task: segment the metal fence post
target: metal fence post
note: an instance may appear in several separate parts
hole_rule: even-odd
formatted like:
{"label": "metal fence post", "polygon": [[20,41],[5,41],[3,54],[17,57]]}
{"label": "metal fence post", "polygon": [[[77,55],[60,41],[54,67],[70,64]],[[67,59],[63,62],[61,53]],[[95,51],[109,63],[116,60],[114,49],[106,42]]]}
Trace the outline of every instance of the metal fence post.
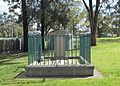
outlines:
{"label": "metal fence post", "polygon": [[90,50],[90,45],[91,47],[90,43],[91,39],[90,41],[90,35],[91,37],[90,33],[81,33],[80,36],[80,55],[81,57],[80,62],[81,64],[85,64],[86,60],[88,64],[89,63],[90,64],[91,63]]}
{"label": "metal fence post", "polygon": [[91,65],[91,35],[92,34],[88,33],[88,40],[87,38],[88,42],[88,61]]}
{"label": "metal fence post", "polygon": [[42,50],[41,45],[42,47],[41,42],[41,37],[39,32],[29,32],[28,35],[28,64],[32,64],[31,63],[33,64],[34,61],[36,61],[36,65],[37,63],[40,59]]}
{"label": "metal fence post", "polygon": [[[84,34],[80,34],[80,56],[84,58]],[[85,61],[81,59],[80,60],[80,64],[85,64]]]}

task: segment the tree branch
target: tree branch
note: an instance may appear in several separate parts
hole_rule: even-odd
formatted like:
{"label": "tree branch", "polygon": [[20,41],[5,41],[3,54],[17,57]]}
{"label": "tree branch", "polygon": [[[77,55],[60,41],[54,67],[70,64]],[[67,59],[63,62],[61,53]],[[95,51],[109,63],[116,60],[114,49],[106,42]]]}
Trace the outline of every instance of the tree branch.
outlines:
{"label": "tree branch", "polygon": [[97,27],[98,16],[99,12],[100,2],[100,0],[96,0],[96,7],[94,15],[94,27]]}
{"label": "tree branch", "polygon": [[89,8],[86,3],[85,0],[82,0],[85,6],[85,7],[89,13]]}
{"label": "tree branch", "polygon": [[100,4],[100,0],[96,0],[96,5],[95,14],[96,16],[96,13],[100,12],[99,11]]}
{"label": "tree branch", "polygon": [[99,9],[98,12],[99,12],[102,7],[103,3],[107,1],[108,0],[103,0],[100,4],[100,5],[98,9]]}
{"label": "tree branch", "polygon": [[119,13],[120,13],[120,10],[116,7],[110,7],[114,9]]}
{"label": "tree branch", "polygon": [[89,0],[89,5],[91,12],[93,12],[92,1],[93,0]]}
{"label": "tree branch", "polygon": [[93,19],[94,16],[93,13],[92,1],[93,0],[89,0],[89,4],[90,10],[90,17]]}
{"label": "tree branch", "polygon": [[102,5],[101,5],[98,10],[99,13],[100,11],[100,10],[102,7]]}

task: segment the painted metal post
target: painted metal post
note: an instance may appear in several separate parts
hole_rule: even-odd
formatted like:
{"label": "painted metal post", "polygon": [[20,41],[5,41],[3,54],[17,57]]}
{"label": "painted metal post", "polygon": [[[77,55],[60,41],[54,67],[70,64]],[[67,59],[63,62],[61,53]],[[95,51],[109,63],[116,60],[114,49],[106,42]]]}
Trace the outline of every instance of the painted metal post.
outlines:
{"label": "painted metal post", "polygon": [[31,64],[32,62],[32,47],[33,49],[32,44],[32,34],[30,33],[28,33],[28,64]]}
{"label": "painted metal post", "polygon": [[92,34],[88,33],[88,40],[87,38],[88,42],[88,61],[91,65],[91,35]]}
{"label": "painted metal post", "polygon": [[[81,56],[80,62],[81,64],[85,64],[85,63],[88,64],[89,63],[90,64],[91,63],[90,52],[90,45],[91,47],[90,42],[91,41],[90,38],[91,38],[90,35],[91,37],[90,33],[84,33],[80,34],[80,58]],[[87,62],[88,63],[86,63],[86,62]]]}
{"label": "painted metal post", "polygon": [[40,59],[42,51],[41,37],[39,32],[29,32],[28,35],[28,64],[31,64],[35,61],[41,60]]}
{"label": "painted metal post", "polygon": [[[84,58],[84,34],[80,34],[80,56]],[[80,60],[80,64],[85,64],[85,61],[81,59]]]}

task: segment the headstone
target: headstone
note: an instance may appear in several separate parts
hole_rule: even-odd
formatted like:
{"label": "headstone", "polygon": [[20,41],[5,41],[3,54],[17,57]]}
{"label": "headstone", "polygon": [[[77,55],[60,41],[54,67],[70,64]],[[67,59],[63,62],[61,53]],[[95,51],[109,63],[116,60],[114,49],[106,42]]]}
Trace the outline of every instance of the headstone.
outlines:
{"label": "headstone", "polygon": [[64,57],[65,55],[65,31],[63,30],[56,30],[54,33],[55,38],[54,43],[54,53],[55,57]]}

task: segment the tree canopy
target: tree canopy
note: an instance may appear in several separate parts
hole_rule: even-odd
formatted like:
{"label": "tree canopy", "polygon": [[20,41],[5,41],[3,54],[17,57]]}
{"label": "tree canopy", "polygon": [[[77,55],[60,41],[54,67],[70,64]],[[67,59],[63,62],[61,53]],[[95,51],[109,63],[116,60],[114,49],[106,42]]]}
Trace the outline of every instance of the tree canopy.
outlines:
{"label": "tree canopy", "polygon": [[[95,46],[96,44],[96,36],[97,32],[103,32],[112,33],[114,32],[118,34],[120,25],[119,27],[120,20],[119,22],[120,10],[120,0],[117,1],[117,3],[115,3],[115,0],[74,0],[3,0],[6,1],[9,3],[9,12],[14,13],[14,15],[18,16],[18,18],[17,23],[21,24],[22,22],[23,27],[24,41],[24,45],[27,46],[27,35],[29,30],[33,30],[32,28],[36,22],[38,28],[36,29],[41,31],[42,39],[43,41],[41,42],[44,42],[44,36],[48,34],[51,29],[55,30],[60,28],[62,25],[63,29],[67,29],[67,31],[69,31],[74,34],[76,34],[76,27],[82,25],[80,26],[85,26],[90,27],[91,35],[91,45]],[[15,12],[15,9],[19,9],[17,8],[21,9],[21,14]],[[4,13],[4,19],[5,17],[6,13],[5,15]],[[44,47],[44,43],[42,43],[43,45]],[[27,49],[27,48],[28,47],[24,48]]]}

